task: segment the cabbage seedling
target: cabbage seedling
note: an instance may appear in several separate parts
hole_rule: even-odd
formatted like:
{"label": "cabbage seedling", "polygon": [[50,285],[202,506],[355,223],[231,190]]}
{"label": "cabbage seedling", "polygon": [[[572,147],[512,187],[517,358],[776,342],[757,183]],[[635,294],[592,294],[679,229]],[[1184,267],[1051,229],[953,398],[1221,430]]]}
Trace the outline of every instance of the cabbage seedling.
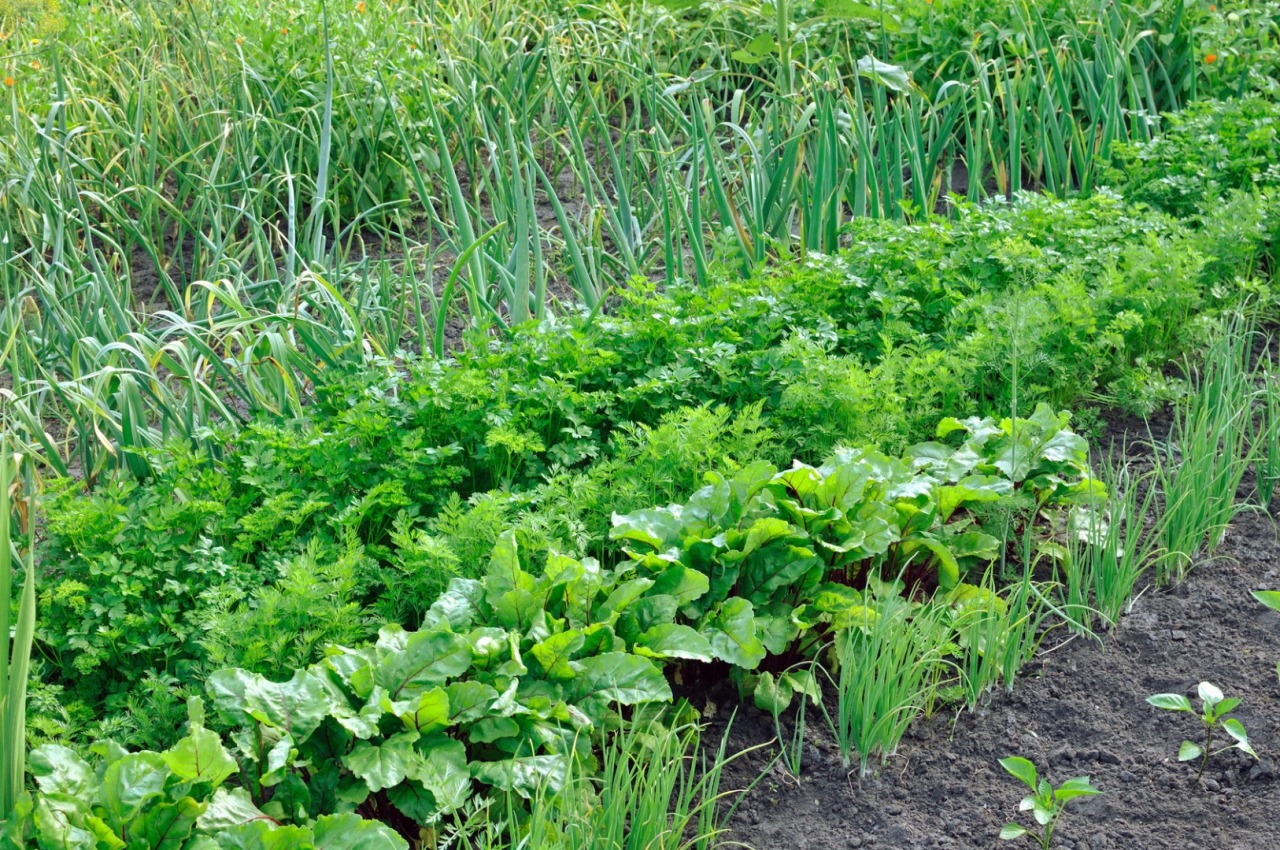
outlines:
{"label": "cabbage seedling", "polygon": [[[1205,738],[1203,746],[1184,739],[1178,753],[1178,761],[1189,761],[1200,758],[1200,765],[1196,779],[1197,783],[1201,780],[1209,757],[1233,748],[1242,750],[1257,759],[1257,755],[1249,743],[1245,728],[1239,720],[1228,715],[1240,702],[1240,698],[1225,698],[1221,689],[1208,682],[1199,682],[1198,694],[1202,703],[1202,711],[1197,714],[1186,695],[1169,693],[1153,695],[1147,698],[1147,702],[1158,708],[1189,713],[1198,716],[1205,729]],[[1217,750],[1213,750],[1214,730],[1220,725],[1233,742]]]}
{"label": "cabbage seedling", "polygon": [[1028,835],[1037,841],[1044,850],[1048,850],[1055,829],[1067,803],[1079,797],[1098,795],[1101,791],[1092,785],[1088,776],[1076,777],[1066,780],[1055,790],[1048,781],[1038,777],[1035,766],[1027,759],[1020,757],[1009,757],[999,760],[1000,765],[1010,774],[1024,783],[1033,792],[1020,801],[1019,811],[1030,811],[1039,828],[1038,832],[1017,823],[1005,824],[998,836],[1003,840],[1014,840]]}

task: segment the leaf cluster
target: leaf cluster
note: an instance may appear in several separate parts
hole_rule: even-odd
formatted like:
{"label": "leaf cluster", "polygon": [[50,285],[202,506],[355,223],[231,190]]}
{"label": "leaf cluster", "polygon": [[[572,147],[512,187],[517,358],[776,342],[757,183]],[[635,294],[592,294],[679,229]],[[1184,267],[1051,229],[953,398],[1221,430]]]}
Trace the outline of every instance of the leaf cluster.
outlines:
{"label": "leaf cluster", "polygon": [[1084,503],[1100,494],[1100,484],[1090,475],[1085,441],[1066,427],[1067,419],[1041,406],[1031,418],[996,422],[989,419],[945,420],[938,426],[938,438],[953,440],[915,445],[901,460],[870,450],[845,450],[820,468],[798,463],[784,472],[759,462],[728,478],[717,474],[686,503],[615,516],[612,535],[623,542],[642,575],[660,576],[676,567],[704,576],[709,590],[683,602],[680,613],[709,637],[715,657],[744,670],[754,670],[770,655],[783,670],[816,653],[831,631],[860,626],[875,614],[863,592],[871,582],[899,582],[909,595],[952,590],[1000,556],[1004,539],[985,532],[975,508],[1024,503],[1033,518],[1046,506]]}

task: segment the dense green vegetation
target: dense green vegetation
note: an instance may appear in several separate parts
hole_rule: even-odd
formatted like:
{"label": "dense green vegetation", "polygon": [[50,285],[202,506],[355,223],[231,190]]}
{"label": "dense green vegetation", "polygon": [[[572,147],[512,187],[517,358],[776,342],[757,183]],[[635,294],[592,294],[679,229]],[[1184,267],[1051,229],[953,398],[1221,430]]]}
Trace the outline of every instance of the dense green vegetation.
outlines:
{"label": "dense green vegetation", "polygon": [[[0,421],[18,449],[13,502],[23,526],[40,513],[36,618],[25,724],[35,795],[10,795],[0,847],[422,847],[627,846],[620,835],[642,807],[668,812],[710,847],[725,820],[715,804],[724,749],[693,771],[698,732],[672,684],[711,664],[776,721],[806,701],[865,773],[891,754],[911,720],[945,702],[975,707],[994,686],[1010,687],[1047,628],[1113,625],[1142,576],[1175,581],[1224,529],[1245,467],[1274,468],[1280,417],[1250,415],[1257,381],[1240,328],[1275,318],[1275,249],[1280,233],[1280,5],[1180,2],[1150,8],[1089,2],[685,3],[512,7],[466,2],[325,4],[0,1],[0,66],[13,132],[0,137]],[[1090,453],[1102,405],[1144,416],[1188,392],[1176,445],[1203,445],[1192,464],[1170,442],[1144,486]],[[1146,529],[1156,490],[1173,506]],[[1202,380],[1176,367],[1208,353]]]}

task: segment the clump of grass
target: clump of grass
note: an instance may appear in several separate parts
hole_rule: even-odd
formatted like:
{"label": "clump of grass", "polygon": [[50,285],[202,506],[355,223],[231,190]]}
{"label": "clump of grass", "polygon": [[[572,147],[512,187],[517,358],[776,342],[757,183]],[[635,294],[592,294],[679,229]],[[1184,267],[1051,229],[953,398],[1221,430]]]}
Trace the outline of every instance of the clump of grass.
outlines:
{"label": "clump of grass", "polygon": [[841,753],[845,768],[850,767],[856,755],[861,773],[866,775],[873,757],[879,755],[882,760],[893,753],[912,721],[926,711],[935,700],[941,674],[948,662],[944,659],[950,642],[949,607],[935,602],[913,604],[891,593],[877,599],[865,625],[837,633],[833,648],[836,671],[833,677],[837,695],[835,716],[823,704],[824,713]]}
{"label": "clump of grass", "polygon": [[1145,573],[1163,561],[1158,535],[1154,532],[1157,489],[1153,474],[1137,475],[1126,460],[1114,461],[1105,458],[1097,468],[1107,494],[1074,514],[1068,533],[1064,567],[1066,600],[1065,605],[1080,626],[1077,631],[1090,629],[1099,617],[1106,628],[1114,627],[1122,614],[1131,608],[1135,589]]}
{"label": "clump of grass", "polygon": [[740,756],[727,753],[727,733],[714,750],[703,749],[699,727],[685,723],[666,725],[660,721],[678,717],[679,711],[666,712],[658,723],[641,717],[628,722],[602,746],[598,775],[570,776],[563,790],[557,794],[538,791],[528,805],[528,814],[518,814],[522,807],[510,800],[502,813],[502,803],[491,799],[452,830],[445,830],[438,845],[466,850],[518,850],[523,847],[544,850],[707,850],[724,845],[723,837],[733,806],[722,806],[729,794],[721,789],[725,768]]}
{"label": "clump of grass", "polygon": [[1251,438],[1256,371],[1248,363],[1254,335],[1238,322],[1232,322],[1209,346],[1203,367],[1193,375],[1193,391],[1176,412],[1168,440],[1154,444],[1154,479],[1164,498],[1164,513],[1158,525],[1158,540],[1167,556],[1156,563],[1156,583],[1165,585],[1182,581],[1198,556],[1215,554],[1232,519],[1245,507],[1236,498],[1243,477],[1259,451]]}
{"label": "clump of grass", "polygon": [[970,592],[974,598],[957,606],[958,613],[953,624],[959,649],[957,666],[960,676],[960,686],[966,706],[971,710],[988,694],[1001,684],[1011,692],[1018,673],[1038,648],[1043,633],[1041,628],[1049,612],[1043,596],[1032,583],[1030,566],[1019,580],[1012,584],[1002,596],[997,594],[990,581],[984,581],[980,588]]}
{"label": "clump of grass", "polygon": [[1258,500],[1265,508],[1271,506],[1277,480],[1280,479],[1280,377],[1274,370],[1274,365],[1269,362],[1261,386],[1261,413],[1258,430],[1254,436],[1254,443],[1258,451],[1255,466]]}

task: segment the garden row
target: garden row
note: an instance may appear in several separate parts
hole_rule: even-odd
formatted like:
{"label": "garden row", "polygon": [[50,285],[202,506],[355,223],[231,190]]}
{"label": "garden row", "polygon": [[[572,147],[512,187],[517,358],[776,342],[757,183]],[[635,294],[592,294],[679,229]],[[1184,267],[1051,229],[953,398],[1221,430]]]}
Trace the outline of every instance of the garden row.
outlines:
{"label": "garden row", "polygon": [[[1019,410],[1044,402],[1057,410],[1099,397],[1143,413],[1177,391],[1163,371],[1169,361],[1203,344],[1219,310],[1243,304],[1266,310],[1271,300],[1266,275],[1276,219],[1273,195],[1242,188],[1258,170],[1227,170],[1248,138],[1274,136],[1273,112],[1261,102],[1227,103],[1193,112],[1186,129],[1134,154],[1132,195],[1166,203],[1195,203],[1198,214],[1182,221],[1106,194],[1065,203],[1037,196],[918,225],[865,221],[852,228],[853,250],[748,279],[652,292],[636,282],[605,315],[544,320],[507,343],[466,347],[449,362],[424,359],[327,376],[302,420],[263,418],[198,448],[179,441],[155,451],[124,451],[124,470],[84,483],[71,479],[47,487],[48,561],[57,566],[43,583],[41,625],[43,687],[33,694],[36,727],[58,740],[109,735],[140,744],[163,744],[181,718],[184,683],[225,665],[277,676],[317,659],[326,644],[367,641],[384,621],[414,627],[453,575],[473,577],[505,530],[536,558],[551,549],[612,564],[621,553],[608,539],[612,516],[682,499],[711,471],[741,469],[757,461],[822,463],[841,445],[873,446],[894,454],[931,435],[939,418],[1010,410],[1016,373]],[[1228,153],[1199,145],[1208,124]]]}
{"label": "garden row", "polygon": [[[595,774],[600,734],[670,698],[689,665],[720,664],[759,705],[775,712],[818,689],[824,666],[838,671],[833,722],[847,757],[863,762],[890,751],[913,714],[890,703],[869,728],[858,724],[849,672],[878,658],[875,648],[954,659],[956,700],[973,704],[995,683],[1011,684],[1050,609],[1074,619],[1098,587],[1069,581],[1065,600],[1045,595],[1031,573],[1047,543],[1105,540],[1108,495],[1090,473],[1086,445],[1053,410],[1101,397],[1144,412],[1177,392],[1165,365],[1210,341],[1224,312],[1273,310],[1269,278],[1277,223],[1274,174],[1258,163],[1275,132],[1275,108],[1260,99],[1198,105],[1152,144],[1119,151],[1118,195],[1068,201],[1033,196],[919,224],[861,221],[848,225],[851,250],[779,271],[651,292],[638,282],[606,310],[518,330],[508,342],[468,346],[453,356],[327,376],[302,419],[260,418],[244,428],[127,454],[119,469],[50,486],[31,708],[32,769],[44,794],[9,822],[9,837],[105,847],[146,834],[145,846],[301,846],[396,840],[458,820],[522,819],[549,794]],[[969,416],[1036,407],[1033,417],[997,421]],[[207,728],[199,693],[211,699],[223,738]],[[83,744],[112,738],[161,750],[128,754],[117,744]],[[909,682],[885,693],[910,699]],[[1208,126],[1221,150],[1200,142]]]}

